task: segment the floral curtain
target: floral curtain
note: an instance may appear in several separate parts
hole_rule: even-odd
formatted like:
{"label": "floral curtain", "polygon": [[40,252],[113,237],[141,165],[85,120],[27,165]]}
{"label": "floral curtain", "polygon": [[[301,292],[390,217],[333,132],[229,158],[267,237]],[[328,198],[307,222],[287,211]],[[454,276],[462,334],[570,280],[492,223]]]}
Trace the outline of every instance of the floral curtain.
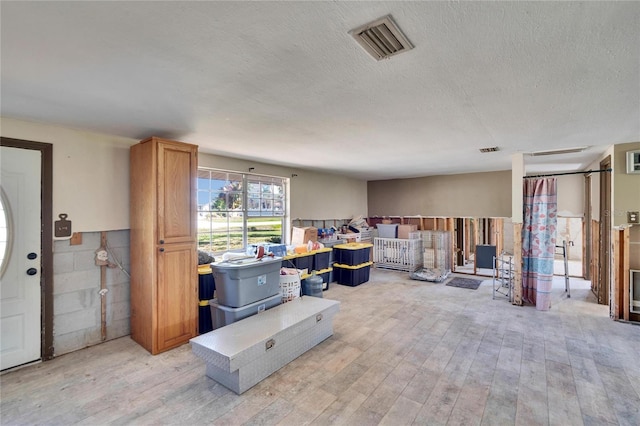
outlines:
{"label": "floral curtain", "polygon": [[524,178],[524,184],[522,247],[523,267],[522,271],[523,301],[534,304],[538,310],[549,310],[551,306],[551,294],[556,237],[557,221],[557,186],[555,178]]}

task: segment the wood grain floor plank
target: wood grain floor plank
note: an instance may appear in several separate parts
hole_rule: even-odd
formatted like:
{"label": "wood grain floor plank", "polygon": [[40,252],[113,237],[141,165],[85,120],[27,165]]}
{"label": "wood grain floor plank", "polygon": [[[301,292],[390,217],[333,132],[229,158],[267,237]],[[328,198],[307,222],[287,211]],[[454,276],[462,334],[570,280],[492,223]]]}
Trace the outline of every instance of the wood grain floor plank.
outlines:
{"label": "wood grain floor plank", "polygon": [[554,286],[552,310],[543,313],[530,306],[519,307],[492,298],[490,279],[473,291],[411,280],[402,272],[371,270],[371,281],[356,287],[333,285],[322,296],[341,301],[341,310],[334,321],[335,335],[299,357],[240,396],[205,376],[204,362],[192,354],[189,344],[152,357],[128,336],[0,375],[0,423],[10,425],[154,425],[159,424],[278,425],[375,425],[379,424],[516,425],[640,425],[640,365],[637,361],[640,350],[640,327],[609,320],[607,307],[596,304],[588,284],[572,283],[572,298],[566,298],[562,279]]}

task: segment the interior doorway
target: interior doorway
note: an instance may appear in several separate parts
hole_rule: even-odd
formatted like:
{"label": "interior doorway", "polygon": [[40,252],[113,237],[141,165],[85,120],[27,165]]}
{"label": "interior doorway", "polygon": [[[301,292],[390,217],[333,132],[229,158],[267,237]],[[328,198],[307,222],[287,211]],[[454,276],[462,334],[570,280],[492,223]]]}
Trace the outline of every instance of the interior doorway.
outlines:
{"label": "interior doorway", "polygon": [[[611,178],[611,172],[600,172],[600,208],[599,241],[599,262],[597,262],[598,270],[598,280],[592,279],[592,290],[597,298],[599,304],[609,304],[609,291],[611,280]],[[608,156],[600,162],[600,170],[606,170],[611,169],[611,156]]]}
{"label": "interior doorway", "polygon": [[[557,223],[556,246],[562,246],[565,241],[566,243],[568,272],[568,276],[583,278],[583,242],[585,241],[583,233],[583,217],[566,217],[558,216]],[[562,249],[557,249],[554,261],[554,275],[565,275],[564,260],[562,254]]]}
{"label": "interior doorway", "polygon": [[504,249],[504,218],[455,218],[456,223],[454,240],[456,244],[455,251],[454,268],[454,272],[459,273],[486,276],[493,276],[493,259],[501,254]]}

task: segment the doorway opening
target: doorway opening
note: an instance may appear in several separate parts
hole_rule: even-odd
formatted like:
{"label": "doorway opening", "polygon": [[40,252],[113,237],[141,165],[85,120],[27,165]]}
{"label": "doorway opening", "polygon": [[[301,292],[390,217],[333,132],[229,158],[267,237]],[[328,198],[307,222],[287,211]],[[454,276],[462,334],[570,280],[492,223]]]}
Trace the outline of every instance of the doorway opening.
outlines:
{"label": "doorway opening", "polygon": [[[583,278],[583,244],[584,240],[583,231],[583,218],[579,217],[564,217],[558,216],[557,223],[556,246],[560,247],[566,242],[568,273],[569,277],[576,277]],[[565,275],[564,258],[563,260],[562,249],[558,248],[556,252],[554,260],[554,275]]]}

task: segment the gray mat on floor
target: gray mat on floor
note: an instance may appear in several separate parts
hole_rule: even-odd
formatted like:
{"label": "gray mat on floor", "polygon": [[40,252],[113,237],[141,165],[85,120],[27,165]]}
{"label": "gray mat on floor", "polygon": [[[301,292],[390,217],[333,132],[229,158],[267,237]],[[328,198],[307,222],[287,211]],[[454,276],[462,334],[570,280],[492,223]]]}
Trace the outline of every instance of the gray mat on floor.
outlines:
{"label": "gray mat on floor", "polygon": [[474,290],[478,288],[482,281],[480,280],[465,278],[455,277],[445,284],[448,286],[457,287],[470,289]]}

